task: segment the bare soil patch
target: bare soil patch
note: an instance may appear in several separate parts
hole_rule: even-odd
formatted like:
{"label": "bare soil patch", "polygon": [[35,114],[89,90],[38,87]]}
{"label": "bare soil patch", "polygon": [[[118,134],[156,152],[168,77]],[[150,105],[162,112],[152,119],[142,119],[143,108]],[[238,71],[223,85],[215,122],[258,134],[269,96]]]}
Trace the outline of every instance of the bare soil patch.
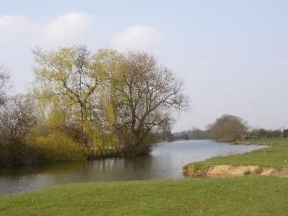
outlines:
{"label": "bare soil patch", "polygon": [[249,166],[242,166],[222,165],[213,165],[208,169],[205,176],[208,177],[225,177],[234,176],[255,175],[268,176],[287,177],[288,179],[288,168],[284,168],[280,170],[278,170],[275,168],[262,168],[258,166],[253,165]]}

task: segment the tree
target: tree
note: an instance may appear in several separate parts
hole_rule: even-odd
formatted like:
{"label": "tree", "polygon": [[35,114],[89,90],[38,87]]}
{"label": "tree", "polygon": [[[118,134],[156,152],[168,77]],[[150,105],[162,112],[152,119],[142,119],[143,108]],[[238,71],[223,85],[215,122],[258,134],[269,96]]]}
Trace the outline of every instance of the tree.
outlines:
{"label": "tree", "polygon": [[6,99],[5,92],[5,88],[7,87],[9,80],[9,75],[6,71],[5,69],[0,67],[0,105],[3,105],[5,103]]}
{"label": "tree", "polygon": [[214,140],[222,142],[231,142],[241,138],[243,134],[247,131],[247,126],[243,119],[239,117],[231,115],[223,115],[223,116],[219,118],[212,124],[208,126],[209,136]]}
{"label": "tree", "polygon": [[189,138],[192,139],[198,140],[199,139],[207,139],[209,138],[207,130],[202,130],[198,128],[196,128],[196,127],[192,129],[189,134]]}
{"label": "tree", "polygon": [[28,96],[21,95],[17,95],[8,99],[4,106],[1,107],[0,112],[0,165],[5,164],[31,163],[35,158],[38,151],[31,146],[27,145],[26,140],[26,136],[30,131],[37,123],[37,119],[36,114],[34,111],[34,104],[32,99]]}
{"label": "tree", "polygon": [[[90,114],[92,109],[91,104],[92,98],[95,97],[96,91],[104,76],[101,75],[101,70],[98,62],[93,61],[91,53],[84,47],[74,47],[70,48],[62,48],[57,51],[46,51],[36,48],[33,52],[36,60],[37,66],[35,71],[37,84],[35,89],[39,99],[44,104],[48,102],[48,107],[53,110],[57,105],[57,109],[61,109],[68,113],[66,121],[78,125],[81,129],[82,136],[86,136],[91,134],[91,122],[92,118]],[[86,142],[86,148],[90,147]]]}
{"label": "tree", "polygon": [[172,107],[181,111],[187,104],[186,98],[181,92],[182,85],[167,68],[159,66],[155,58],[144,53],[120,53],[116,51],[107,49],[92,54],[84,47],[74,47],[70,48],[62,48],[56,51],[46,51],[35,48],[34,53],[37,64],[35,93],[40,101],[44,121],[47,121],[49,115],[57,109],[65,117],[64,124],[80,126],[83,136],[87,137],[86,149],[92,154],[100,155],[115,154],[123,155],[149,153],[151,145],[156,141],[155,132],[162,129],[167,130],[171,122],[170,113]]}
{"label": "tree", "polygon": [[123,56],[124,70],[120,73],[114,76],[113,82],[116,83],[116,94],[115,101],[117,116],[117,120],[114,125],[122,142],[126,154],[144,153],[150,150],[151,142],[149,138],[150,133],[164,128],[165,130],[169,126],[171,121],[170,114],[171,109],[176,109],[181,110],[187,105],[187,101],[182,92],[182,83],[175,78],[170,70],[165,67],[159,67],[155,58],[144,53],[139,53],[131,52]]}

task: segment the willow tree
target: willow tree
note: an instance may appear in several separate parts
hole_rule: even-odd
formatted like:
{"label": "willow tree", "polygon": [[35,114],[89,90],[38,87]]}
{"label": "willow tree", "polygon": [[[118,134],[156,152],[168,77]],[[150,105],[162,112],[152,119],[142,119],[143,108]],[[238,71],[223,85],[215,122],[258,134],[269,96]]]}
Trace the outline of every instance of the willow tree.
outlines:
{"label": "willow tree", "polygon": [[155,58],[144,53],[131,52],[122,56],[123,66],[120,71],[116,71],[116,73],[112,79],[115,85],[116,94],[115,99],[115,104],[117,116],[114,126],[122,142],[123,152],[125,154],[135,154],[148,153],[153,142],[151,139],[151,133],[169,127],[171,120],[170,114],[172,109],[181,110],[187,106],[187,102],[186,98],[182,93],[182,82],[176,79],[176,78],[168,68],[159,66]]}
{"label": "willow tree", "polygon": [[[57,106],[69,113],[66,120],[77,124],[80,128],[83,136],[91,135],[92,132],[91,125],[92,118],[90,114],[91,112],[91,101],[95,96],[97,87],[101,84],[105,77],[101,72],[98,62],[93,61],[91,53],[84,47],[73,47],[71,48],[62,48],[56,51],[47,51],[37,48],[33,52],[37,66],[35,69],[36,79],[36,91],[39,96],[40,101],[44,103],[48,102],[50,108]],[[45,111],[47,113],[47,107]],[[86,145],[87,148],[90,145]]]}
{"label": "willow tree", "polygon": [[84,136],[88,136],[88,150],[91,145],[97,150],[97,154],[104,155],[109,152],[125,155],[132,154],[148,153],[153,142],[151,135],[161,129],[169,127],[170,121],[170,113],[172,109],[183,109],[186,105],[186,100],[182,93],[182,83],[175,78],[169,69],[159,66],[155,58],[144,53],[121,53],[111,50],[100,50],[94,54],[89,53],[85,47],[73,47],[71,48],[63,48],[56,51],[46,51],[39,49],[34,50],[37,66],[35,70],[36,78],[36,91],[43,105],[43,116],[54,110],[62,111],[66,122],[78,123]]}

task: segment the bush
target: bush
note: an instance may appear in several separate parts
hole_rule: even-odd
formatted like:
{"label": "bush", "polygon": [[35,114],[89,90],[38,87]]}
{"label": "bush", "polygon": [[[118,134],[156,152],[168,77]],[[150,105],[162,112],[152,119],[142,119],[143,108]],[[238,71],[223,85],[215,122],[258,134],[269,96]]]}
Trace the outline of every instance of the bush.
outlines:
{"label": "bush", "polygon": [[66,161],[73,160],[84,159],[86,154],[83,146],[75,141],[67,134],[63,132],[59,131],[54,131],[46,137],[36,137],[35,139],[35,143],[39,146],[40,150],[40,160],[49,161]]}
{"label": "bush", "polygon": [[25,140],[26,136],[30,131],[37,123],[37,119],[35,113],[33,113],[33,102],[29,96],[19,95],[11,98],[0,108],[0,165],[24,164],[28,164],[32,163],[37,159],[37,155],[39,151],[36,146],[28,144]]}

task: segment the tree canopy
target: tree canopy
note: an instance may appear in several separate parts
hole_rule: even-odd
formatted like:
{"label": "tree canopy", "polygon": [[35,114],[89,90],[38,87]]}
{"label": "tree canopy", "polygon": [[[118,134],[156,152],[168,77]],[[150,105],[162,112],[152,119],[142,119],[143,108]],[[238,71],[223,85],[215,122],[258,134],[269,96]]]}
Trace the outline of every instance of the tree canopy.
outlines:
{"label": "tree canopy", "polygon": [[44,121],[54,112],[62,113],[63,125],[78,128],[87,141],[84,145],[87,151],[102,154],[106,151],[112,151],[122,154],[138,154],[150,152],[151,146],[154,142],[153,133],[168,127],[171,120],[170,113],[172,109],[182,110],[187,104],[186,98],[182,93],[182,84],[172,73],[168,68],[159,65],[154,57],[144,53],[133,52],[123,53],[107,49],[92,53],[85,47],[71,47],[49,52],[38,48],[33,51],[36,61],[36,67],[35,71],[36,79],[34,92],[37,96]]}
{"label": "tree canopy", "polygon": [[208,126],[209,136],[214,140],[216,140],[222,142],[229,142],[241,139],[242,135],[248,130],[247,125],[245,121],[239,117],[231,115],[226,114],[215,120],[215,122]]}
{"label": "tree canopy", "polygon": [[50,50],[36,48],[32,51],[35,58],[35,78],[32,90],[26,95],[16,95],[8,97],[7,90],[9,82],[9,74],[4,69],[0,69],[0,165],[19,164],[24,164],[37,162],[75,160],[86,158],[143,154],[149,153],[153,145],[159,140],[161,132],[170,131],[172,120],[170,114],[173,109],[182,110],[187,106],[187,100],[182,91],[182,82],[178,80],[168,68],[159,65],[157,61],[153,56],[140,52],[132,52],[122,53],[108,49],[102,49],[93,53],[84,46],[75,46]]}

